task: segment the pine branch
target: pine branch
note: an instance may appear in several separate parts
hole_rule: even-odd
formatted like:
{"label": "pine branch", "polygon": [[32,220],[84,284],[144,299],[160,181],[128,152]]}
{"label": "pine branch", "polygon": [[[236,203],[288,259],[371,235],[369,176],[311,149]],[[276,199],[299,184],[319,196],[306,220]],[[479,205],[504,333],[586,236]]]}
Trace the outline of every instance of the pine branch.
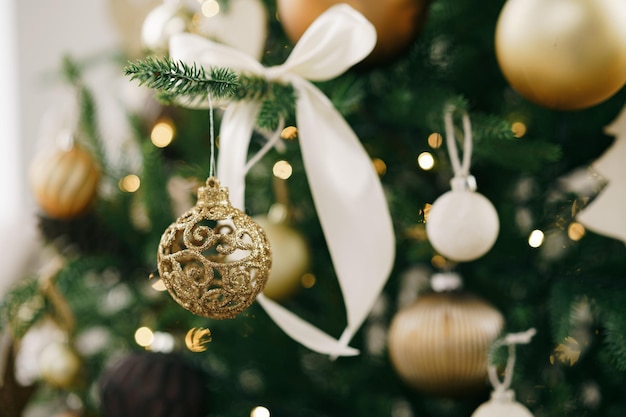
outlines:
{"label": "pine branch", "polygon": [[268,82],[265,78],[238,74],[227,68],[212,67],[208,74],[203,67],[187,64],[181,61],[175,61],[169,58],[148,58],[128,65],[125,69],[125,75],[145,86],[157,91],[159,99],[168,104],[175,103],[181,98],[190,103],[196,103],[204,100],[209,91],[214,99],[229,98],[236,100],[256,100],[262,102],[262,110],[257,122],[260,128],[275,130],[281,117],[286,121],[294,112],[295,94],[292,85]]}
{"label": "pine branch", "polygon": [[144,85],[159,92],[164,93],[166,97],[176,97],[183,96],[193,100],[205,96],[209,92],[217,99],[233,95],[239,86],[238,77],[234,72],[225,68],[211,68],[208,75],[202,66],[189,65],[181,61],[175,61],[169,58],[149,58],[129,64],[125,69],[125,75],[130,76],[130,80],[137,80],[140,85]]}

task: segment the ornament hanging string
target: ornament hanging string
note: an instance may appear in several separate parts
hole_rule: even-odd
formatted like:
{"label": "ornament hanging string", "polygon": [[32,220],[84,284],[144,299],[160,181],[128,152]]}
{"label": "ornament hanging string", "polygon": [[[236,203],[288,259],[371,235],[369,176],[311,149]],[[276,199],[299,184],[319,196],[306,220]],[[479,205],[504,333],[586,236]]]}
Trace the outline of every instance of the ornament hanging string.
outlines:
{"label": "ornament hanging string", "polygon": [[[393,225],[382,185],[369,156],[356,135],[333,104],[313,82],[330,80],[340,75],[369,55],[376,44],[376,29],[364,16],[347,4],[338,4],[327,9],[307,29],[283,64],[267,68],[244,52],[190,33],[175,34],[170,39],[170,58],[206,67],[228,67],[239,72],[262,77],[271,82],[290,84],[296,92],[295,107],[300,149],[307,178],[346,307],[347,325],[339,340],[329,335],[262,294],[257,295],[257,300],[276,324],[292,338],[312,350],[335,357],[356,355],[359,351],[347,345],[371,310],[391,272],[395,256],[395,241]],[[233,206],[243,210],[246,172],[259,158],[248,161],[249,145],[261,107],[260,100],[235,101],[226,103],[220,127],[220,148],[217,167],[223,184],[229,189]],[[357,239],[364,231],[368,232],[368,239]]]}
{"label": "ornament hanging string", "polygon": [[215,169],[215,144],[214,121],[214,114],[212,98],[212,95],[209,89],[208,93],[209,113],[210,137],[210,158],[209,177],[213,177],[216,176]]}
{"label": "ornament hanging string", "polygon": [[[510,389],[513,375],[516,357],[516,345],[521,344],[528,344],[536,333],[536,328],[530,328],[529,330],[519,333],[513,333],[509,334],[503,338],[496,341],[493,345],[490,354],[490,358],[488,366],[488,374],[489,380],[496,392],[504,392]],[[503,379],[501,382],[498,376],[496,368],[491,359],[495,350],[503,346],[508,346],[508,356]]]}
{"label": "ornament hanging string", "polygon": [[459,187],[468,188],[472,191],[476,191],[476,182],[474,177],[470,173],[470,169],[472,149],[472,140],[471,124],[469,116],[464,110],[462,113],[463,135],[463,158],[461,162],[456,145],[455,130],[453,120],[453,114],[456,108],[451,105],[446,108],[444,115],[446,137],[446,141],[452,166],[453,167],[454,177],[452,181],[452,188],[455,189]]}

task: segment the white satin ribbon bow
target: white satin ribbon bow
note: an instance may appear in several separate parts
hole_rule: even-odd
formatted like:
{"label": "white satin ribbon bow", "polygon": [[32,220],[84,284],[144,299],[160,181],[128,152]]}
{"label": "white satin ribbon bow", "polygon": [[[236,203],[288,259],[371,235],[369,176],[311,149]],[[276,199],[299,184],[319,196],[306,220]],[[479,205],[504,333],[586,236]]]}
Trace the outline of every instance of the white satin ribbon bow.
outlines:
{"label": "white satin ribbon bow", "polygon": [[[315,21],[303,35],[284,64],[267,68],[240,51],[192,34],[180,34],[172,37],[170,43],[170,58],[206,67],[227,67],[237,72],[264,77],[271,81],[290,83],[296,91],[296,114],[302,158],[315,205],[342,292],[347,312],[347,326],[338,340],[302,319],[262,294],[256,298],[268,314],[286,334],[311,350],[336,357],[357,355],[359,351],[347,345],[369,313],[390,274],[395,255],[395,241],[391,219],[381,184],[370,158],[351,128],[325,95],[309,81],[328,80],[338,76],[367,56],[376,44],[376,31],[369,21],[348,5],[340,4],[330,8]],[[232,205],[243,210],[248,148],[260,106],[258,101],[239,101],[229,103],[224,111],[220,132],[221,139],[217,172],[221,183],[228,188]]]}

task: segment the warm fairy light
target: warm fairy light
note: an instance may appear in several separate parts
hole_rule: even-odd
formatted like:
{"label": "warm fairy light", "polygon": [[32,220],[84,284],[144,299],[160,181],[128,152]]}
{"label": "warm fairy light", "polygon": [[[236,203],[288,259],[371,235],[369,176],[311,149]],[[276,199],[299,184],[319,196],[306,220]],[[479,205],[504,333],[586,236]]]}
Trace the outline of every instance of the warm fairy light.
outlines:
{"label": "warm fairy light", "polygon": [[151,286],[152,288],[157,291],[166,291],[167,289],[163,280],[161,279],[157,279]]}
{"label": "warm fairy light", "polygon": [[420,168],[427,171],[432,169],[434,167],[435,163],[435,162],[434,158],[432,154],[428,152],[423,152],[418,156],[417,161]]}
{"label": "warm fairy light", "polygon": [[287,161],[281,160],[275,163],[273,167],[273,174],[280,179],[286,180],[287,179],[292,175],[292,167]]}
{"label": "warm fairy light", "polygon": [[443,140],[442,135],[438,133],[431,133],[428,137],[427,141],[429,146],[434,149],[441,147]]}
{"label": "warm fairy light", "polygon": [[577,222],[572,222],[568,227],[568,236],[571,240],[576,241],[578,241],[584,237],[586,231],[584,226],[581,224]]}
{"label": "warm fairy light", "polygon": [[141,183],[140,178],[134,174],[130,174],[120,179],[119,183],[119,187],[122,191],[131,193],[136,192],[139,188]]}
{"label": "warm fairy light", "polygon": [[383,176],[386,172],[387,167],[385,162],[381,159],[377,158],[373,158],[372,162],[376,171],[379,176]]}
{"label": "warm fairy light", "polygon": [[316,281],[316,279],[314,275],[310,273],[305,273],[301,278],[301,285],[305,288],[311,288],[315,285]]}
{"label": "warm fairy light", "polygon": [[447,262],[445,258],[440,255],[436,255],[431,258],[431,263],[434,267],[438,269],[442,269],[445,268]]}
{"label": "warm fairy light", "polygon": [[531,247],[536,248],[540,247],[543,243],[544,239],[544,233],[540,230],[533,230],[529,236],[528,241],[528,243]]}
{"label": "warm fairy light", "polygon": [[261,406],[257,406],[252,409],[250,413],[250,417],[270,417],[270,411],[265,407]]}
{"label": "warm fairy light", "polygon": [[203,2],[201,7],[202,13],[204,16],[208,17],[212,17],[218,14],[220,9],[220,7],[217,1],[215,0],[208,0]]}
{"label": "warm fairy light", "polygon": [[172,352],[176,344],[174,336],[172,334],[164,332],[154,332],[154,338],[152,342],[149,346],[151,351],[158,352]]}
{"label": "warm fairy light", "polygon": [[137,329],[134,336],[136,343],[140,346],[145,347],[149,346],[153,343],[154,339],[154,334],[152,330],[147,327],[142,327]]}
{"label": "warm fairy light", "polygon": [[288,140],[292,140],[296,138],[298,133],[297,127],[293,126],[287,126],[282,130],[280,135],[282,139]]}
{"label": "warm fairy light", "polygon": [[150,136],[152,142],[156,147],[163,148],[169,145],[172,141],[174,137],[175,131],[174,126],[171,121],[167,120],[163,120],[156,123],[153,127]]}
{"label": "warm fairy light", "polygon": [[516,122],[512,123],[511,129],[513,133],[516,138],[520,138],[526,134],[527,129],[526,125],[522,122]]}

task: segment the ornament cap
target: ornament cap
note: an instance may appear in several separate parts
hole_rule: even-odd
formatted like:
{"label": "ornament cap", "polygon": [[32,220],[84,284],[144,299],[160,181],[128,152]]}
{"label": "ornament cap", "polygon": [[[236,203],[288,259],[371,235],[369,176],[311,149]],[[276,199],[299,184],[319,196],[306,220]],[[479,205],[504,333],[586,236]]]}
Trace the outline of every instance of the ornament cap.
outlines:
{"label": "ornament cap", "polygon": [[454,176],[450,182],[452,191],[471,191],[473,192],[477,190],[477,183],[475,177],[472,175],[468,175],[466,176]]}
{"label": "ornament cap", "polygon": [[206,182],[206,186],[198,188],[198,198],[197,205],[200,207],[210,207],[218,205],[230,205],[229,198],[228,189],[220,186],[220,183],[218,179],[214,177],[209,177]]}
{"label": "ornament cap", "polygon": [[494,402],[503,403],[513,403],[515,400],[515,394],[513,390],[508,389],[504,390],[505,389],[497,389],[491,392],[491,398]]}

